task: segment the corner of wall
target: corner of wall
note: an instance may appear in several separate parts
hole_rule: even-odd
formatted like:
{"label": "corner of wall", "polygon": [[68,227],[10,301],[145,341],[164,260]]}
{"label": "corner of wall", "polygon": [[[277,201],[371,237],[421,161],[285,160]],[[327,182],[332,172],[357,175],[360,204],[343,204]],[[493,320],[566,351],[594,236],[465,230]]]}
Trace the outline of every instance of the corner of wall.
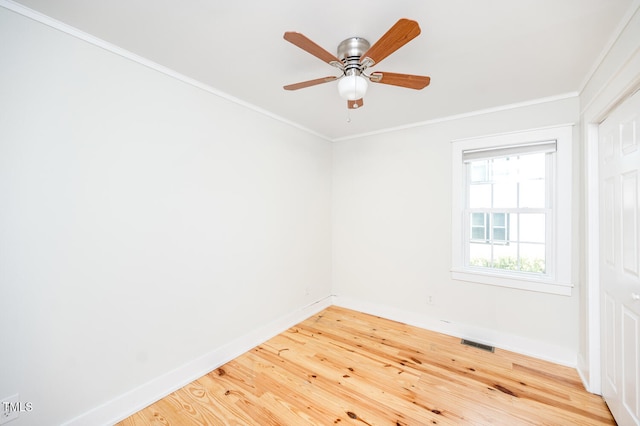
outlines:
{"label": "corner of wall", "polygon": [[109,425],[120,421],[191,382],[239,356],[271,338],[328,307],[332,304],[333,297],[329,295],[265,325],[245,335],[222,347],[216,349],[147,383],[72,419],[63,424],[63,426],[98,425]]}
{"label": "corner of wall", "polygon": [[577,364],[576,354],[569,350],[551,344],[506,333],[498,332],[468,324],[438,321],[421,313],[407,311],[381,305],[333,295],[333,303],[338,306],[378,316],[455,337],[469,339],[510,351],[533,357],[566,366],[575,368]]}

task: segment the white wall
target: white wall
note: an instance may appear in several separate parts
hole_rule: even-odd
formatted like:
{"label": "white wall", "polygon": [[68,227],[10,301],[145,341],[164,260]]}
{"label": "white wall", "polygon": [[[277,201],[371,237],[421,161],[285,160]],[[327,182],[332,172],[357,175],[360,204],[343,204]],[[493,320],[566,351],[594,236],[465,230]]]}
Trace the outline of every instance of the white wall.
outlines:
{"label": "white wall", "polygon": [[293,312],[331,294],[330,237],[331,143],[0,7],[0,275],[0,399],[18,392],[22,402],[32,402],[33,412],[25,413],[13,425],[60,424],[130,391]]}
{"label": "white wall", "polygon": [[337,303],[373,313],[571,365],[575,365],[578,341],[578,287],[574,288],[572,296],[561,296],[455,281],[450,278],[452,236],[451,221],[451,140],[576,122],[578,118],[578,97],[573,96],[534,105],[523,106],[336,143],[333,150],[333,285]]}

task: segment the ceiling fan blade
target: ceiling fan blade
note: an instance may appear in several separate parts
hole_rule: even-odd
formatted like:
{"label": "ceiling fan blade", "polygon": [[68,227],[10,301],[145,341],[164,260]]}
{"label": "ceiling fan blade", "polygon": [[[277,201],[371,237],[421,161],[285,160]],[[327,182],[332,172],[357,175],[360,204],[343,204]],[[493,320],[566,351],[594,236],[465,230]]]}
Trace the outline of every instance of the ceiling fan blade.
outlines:
{"label": "ceiling fan blade", "polygon": [[[361,57],[360,63],[369,66],[378,63],[420,34],[421,30],[417,22],[415,21],[403,18],[398,21],[372,46]],[[370,59],[367,62],[366,58]]]}
{"label": "ceiling fan blade", "polygon": [[386,72],[377,72],[372,73],[369,80],[374,83],[378,83],[398,86],[408,88],[419,90],[424,88],[430,84],[430,77]]}
{"label": "ceiling fan blade", "polygon": [[363,106],[363,99],[361,98],[357,100],[348,100],[347,103],[349,109],[357,109]]}
{"label": "ceiling fan blade", "polygon": [[303,82],[301,82],[284,86],[284,90],[296,90],[312,86],[329,82],[336,80],[339,77],[331,76],[320,78]]}
{"label": "ceiling fan blade", "polygon": [[337,64],[341,64],[338,58],[302,34],[297,32],[284,32],[284,39],[313,55],[325,62],[331,65]]}

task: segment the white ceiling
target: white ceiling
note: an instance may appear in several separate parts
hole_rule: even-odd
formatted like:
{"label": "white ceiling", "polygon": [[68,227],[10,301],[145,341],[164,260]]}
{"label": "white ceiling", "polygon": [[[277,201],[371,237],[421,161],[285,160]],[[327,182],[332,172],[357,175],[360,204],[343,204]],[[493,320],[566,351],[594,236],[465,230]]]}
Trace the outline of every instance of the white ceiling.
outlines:
{"label": "white ceiling", "polygon": [[[19,3],[171,69],[333,140],[495,107],[580,91],[631,8],[636,4],[634,0],[368,0],[281,0],[271,1],[249,0],[222,1],[216,0],[18,0]],[[420,91],[385,85],[371,85],[360,110],[348,111],[333,82],[292,92],[283,90],[282,85],[338,74],[338,70],[282,39],[284,31],[299,31],[333,54],[341,40],[354,36],[364,37],[373,43],[399,19],[405,17],[418,21],[422,34],[370,70],[431,76],[431,85]]]}

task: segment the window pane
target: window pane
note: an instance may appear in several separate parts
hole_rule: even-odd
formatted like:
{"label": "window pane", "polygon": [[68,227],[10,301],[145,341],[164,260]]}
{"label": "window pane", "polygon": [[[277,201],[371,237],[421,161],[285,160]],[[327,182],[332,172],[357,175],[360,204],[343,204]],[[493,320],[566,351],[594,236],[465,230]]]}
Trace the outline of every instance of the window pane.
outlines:
{"label": "window pane", "polygon": [[493,182],[512,182],[516,180],[518,175],[518,157],[505,157],[494,159],[491,163],[491,174]]}
{"label": "window pane", "polygon": [[493,206],[491,207],[498,208],[517,208],[517,182],[507,182],[505,183],[494,184],[494,191]]}
{"label": "window pane", "polygon": [[524,208],[546,208],[546,188],[544,180],[528,180],[520,183],[520,202],[519,207]]}
{"label": "window pane", "polygon": [[501,241],[506,241],[506,229],[504,228],[500,228],[494,227],[493,230],[493,240],[498,242]]}
{"label": "window pane", "polygon": [[508,238],[508,230],[506,226],[506,222],[508,215],[504,213],[492,213],[492,219],[493,241],[496,242],[501,243],[505,242]]}
{"label": "window pane", "polygon": [[493,250],[494,268],[504,270],[518,270],[517,245],[494,245]]}
{"label": "window pane", "polygon": [[546,273],[545,256],[545,244],[520,244],[520,270],[523,272],[542,273]]}
{"label": "window pane", "polygon": [[485,225],[485,213],[472,213],[471,216],[471,222],[472,226],[480,226],[484,227]]}
{"label": "window pane", "polygon": [[541,213],[539,214],[520,214],[520,241],[525,242],[532,242],[545,243],[545,215]]}
{"label": "window pane", "polygon": [[484,160],[482,161],[476,161],[469,163],[469,166],[471,182],[483,182],[489,180],[487,175],[488,171],[488,161]]}
{"label": "window pane", "polygon": [[505,179],[509,179],[511,172],[509,165],[510,165],[509,158],[495,158],[491,163],[491,175],[494,181],[504,181]]}
{"label": "window pane", "polygon": [[471,239],[476,240],[484,240],[486,239],[485,232],[485,228],[483,227],[472,227],[471,230]]}
{"label": "window pane", "polygon": [[523,155],[519,157],[519,172],[521,180],[544,179],[546,174],[545,153],[539,153],[537,154],[533,154]]}
{"label": "window pane", "polygon": [[518,214],[508,214],[508,238],[509,240],[514,242],[519,240],[518,227]]}
{"label": "window pane", "polygon": [[473,243],[473,241],[470,245],[470,251],[469,266],[491,267],[491,245],[483,243]]}
{"label": "window pane", "polygon": [[469,190],[469,208],[487,208],[491,207],[491,184],[480,184],[478,185],[470,185]]}

